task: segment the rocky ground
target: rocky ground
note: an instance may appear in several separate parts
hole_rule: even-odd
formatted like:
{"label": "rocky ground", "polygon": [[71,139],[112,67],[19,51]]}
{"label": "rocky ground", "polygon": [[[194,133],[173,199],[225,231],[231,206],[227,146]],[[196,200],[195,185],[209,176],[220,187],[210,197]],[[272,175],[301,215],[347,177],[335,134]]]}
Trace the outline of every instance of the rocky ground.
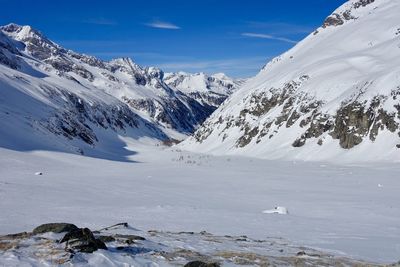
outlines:
{"label": "rocky ground", "polygon": [[9,266],[29,265],[34,266],[72,265],[81,266],[125,266],[129,265],[142,266],[201,266],[205,267],[222,266],[384,266],[376,264],[351,259],[304,247],[292,245],[284,239],[270,238],[259,240],[251,239],[246,236],[214,235],[205,231],[199,232],[167,232],[155,230],[144,232],[134,228],[126,223],[118,224],[98,230],[90,230],[86,228],[79,228],[73,224],[61,223],[51,223],[39,226],[31,232],[25,232],[0,236],[0,265]]}

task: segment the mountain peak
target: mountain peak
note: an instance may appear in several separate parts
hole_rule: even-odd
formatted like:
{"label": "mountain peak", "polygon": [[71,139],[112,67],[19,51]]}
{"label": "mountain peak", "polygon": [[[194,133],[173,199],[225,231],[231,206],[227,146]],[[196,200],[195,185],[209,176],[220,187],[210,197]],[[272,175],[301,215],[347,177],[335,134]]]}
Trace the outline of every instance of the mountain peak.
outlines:
{"label": "mountain peak", "polygon": [[118,69],[128,73],[144,73],[144,69],[139,65],[134,62],[131,58],[127,57],[122,57],[120,58],[112,59],[109,63]]}
{"label": "mountain peak", "polygon": [[139,67],[139,65],[134,62],[131,58],[127,57],[119,57],[121,58],[116,58],[111,60],[110,63],[113,64],[122,65],[126,65],[131,66],[129,67],[135,66]]}
{"label": "mountain peak", "polygon": [[221,73],[216,73],[212,75],[212,77],[217,78],[223,80],[229,79],[229,78],[225,73],[219,72]]}
{"label": "mountain peak", "polygon": [[17,40],[25,40],[25,39],[34,37],[45,38],[41,32],[37,30],[36,30],[29,25],[25,25],[23,26],[13,23],[11,23],[4,26],[1,26],[0,28],[3,32]]}

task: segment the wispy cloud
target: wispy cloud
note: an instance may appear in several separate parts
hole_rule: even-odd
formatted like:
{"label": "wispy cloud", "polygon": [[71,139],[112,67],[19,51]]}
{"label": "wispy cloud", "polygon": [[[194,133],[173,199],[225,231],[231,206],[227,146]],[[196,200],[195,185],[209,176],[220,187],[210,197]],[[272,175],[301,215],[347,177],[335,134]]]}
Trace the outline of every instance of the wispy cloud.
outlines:
{"label": "wispy cloud", "polygon": [[246,23],[248,27],[255,29],[262,29],[269,32],[273,34],[278,33],[286,35],[297,34],[307,34],[312,32],[319,26],[312,26],[297,24],[281,22],[269,22],[251,21],[247,21]]}
{"label": "wispy cloud", "polygon": [[101,52],[96,52],[90,53],[93,55],[101,58],[108,59],[124,57],[130,57],[134,59],[139,59],[141,62],[138,63],[143,63],[143,60],[145,65],[149,65],[149,64],[158,66],[159,62],[167,62],[173,60],[190,60],[191,58],[186,56],[170,55],[162,54],[155,52],[151,52],[120,50],[122,51],[111,52],[107,51]]}
{"label": "wispy cloud", "polygon": [[177,30],[182,28],[172,23],[160,21],[152,21],[154,22],[146,23],[145,24],[146,26],[154,28],[162,29]]}
{"label": "wispy cloud", "polygon": [[275,40],[290,43],[296,44],[299,41],[292,40],[288,38],[280,37],[268,34],[256,33],[242,33],[241,35],[246,37],[257,38],[273,40]]}
{"label": "wispy cloud", "polygon": [[58,43],[66,47],[70,47],[91,48],[107,48],[106,52],[107,51],[110,51],[109,47],[110,48],[133,45],[137,42],[133,40],[104,40],[100,39],[96,40],[86,40],[82,39],[80,40],[54,40]]}
{"label": "wispy cloud", "polygon": [[112,20],[101,17],[99,18],[90,18],[83,21],[84,23],[100,25],[108,25],[112,26],[113,25],[117,25],[117,22],[116,22]]}

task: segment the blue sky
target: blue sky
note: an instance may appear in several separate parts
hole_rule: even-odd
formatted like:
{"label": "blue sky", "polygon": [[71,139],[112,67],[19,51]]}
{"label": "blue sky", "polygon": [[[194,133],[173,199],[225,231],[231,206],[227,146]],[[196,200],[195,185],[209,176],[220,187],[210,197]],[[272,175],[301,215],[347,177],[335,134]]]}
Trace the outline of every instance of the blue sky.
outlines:
{"label": "blue sky", "polygon": [[24,25],[30,25],[39,30],[54,41],[67,48],[107,60],[118,57],[132,57],[138,64],[148,66],[153,65],[168,71],[179,71],[198,72],[203,71],[208,73],[223,72],[235,77],[246,77],[255,75],[267,61],[290,48],[321,24],[324,19],[346,0],[309,0],[305,1],[291,0],[282,1],[272,0],[244,0],[240,1],[194,0],[159,0],[129,1],[115,0],[111,1],[93,0],[46,1],[34,0],[18,1],[0,0],[1,12],[0,21],[2,25],[12,22]]}

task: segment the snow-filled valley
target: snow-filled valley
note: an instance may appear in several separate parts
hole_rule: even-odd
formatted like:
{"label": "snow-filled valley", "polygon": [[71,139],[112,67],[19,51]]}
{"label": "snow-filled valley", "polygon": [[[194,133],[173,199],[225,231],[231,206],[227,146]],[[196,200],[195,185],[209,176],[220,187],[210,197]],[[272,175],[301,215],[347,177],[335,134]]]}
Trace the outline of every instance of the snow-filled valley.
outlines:
{"label": "snow-filled valley", "polygon": [[[155,67],[142,67],[129,58],[119,58],[107,61],[61,47],[34,28],[11,23],[0,27],[0,266],[186,266],[191,267],[248,266],[379,266],[400,264],[400,68],[400,26],[398,22],[400,3],[396,0],[350,0],[328,16],[321,26],[287,52],[267,63],[256,76],[248,79],[231,78],[222,73],[212,74],[163,71]],[[263,34],[266,40],[292,40]]]}
{"label": "snow-filled valley", "polygon": [[[1,178],[0,183],[0,234],[29,231],[40,224],[50,222],[70,222],[92,229],[97,229],[120,222],[127,222],[135,228],[145,232],[149,230],[178,232],[187,231],[206,231],[216,235],[247,236],[254,239],[276,238],[287,244],[282,255],[294,254],[293,248],[302,246],[337,255],[379,263],[392,263],[399,260],[400,244],[400,219],[398,174],[400,170],[398,165],[388,163],[363,165],[338,165],[326,163],[294,161],[268,161],[250,158],[223,156],[219,157],[185,152],[175,148],[169,148],[151,143],[141,144],[131,140],[126,140],[137,153],[129,157],[130,162],[113,161],[56,152],[38,151],[26,153],[1,148],[0,155]],[[272,209],[276,206],[287,207],[288,214],[264,214],[263,210]],[[18,254],[0,252],[0,265]],[[196,249],[196,244],[181,242],[175,243],[179,248]],[[147,253],[140,253],[134,256],[138,259]],[[210,246],[207,252],[219,250]],[[42,175],[34,174],[42,171]]]}

